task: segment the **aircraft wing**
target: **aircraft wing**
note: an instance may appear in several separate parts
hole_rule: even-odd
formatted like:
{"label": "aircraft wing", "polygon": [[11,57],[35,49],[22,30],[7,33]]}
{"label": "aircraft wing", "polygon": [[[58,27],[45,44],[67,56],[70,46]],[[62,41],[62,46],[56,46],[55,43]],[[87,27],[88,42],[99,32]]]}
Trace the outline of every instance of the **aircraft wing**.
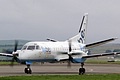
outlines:
{"label": "aircraft wing", "polygon": [[0,57],[1,56],[13,57],[13,54],[4,53],[0,53]]}
{"label": "aircraft wing", "polygon": [[62,54],[64,55],[59,55],[54,58],[58,61],[65,61],[69,59],[69,56],[66,54]]}
{"label": "aircraft wing", "polygon": [[101,45],[112,41],[118,39],[116,38],[111,38],[106,40],[105,40],[93,43],[89,44],[86,45],[86,47],[87,49]]}
{"label": "aircraft wing", "polygon": [[120,54],[120,52],[114,52],[112,53],[106,53],[96,54],[84,56],[81,58],[88,58],[97,57],[104,56],[115,55]]}
{"label": "aircraft wing", "polygon": [[77,55],[84,54],[84,52],[80,50],[74,50],[69,53],[67,52],[56,52],[59,54],[66,55],[70,54],[68,55]]}

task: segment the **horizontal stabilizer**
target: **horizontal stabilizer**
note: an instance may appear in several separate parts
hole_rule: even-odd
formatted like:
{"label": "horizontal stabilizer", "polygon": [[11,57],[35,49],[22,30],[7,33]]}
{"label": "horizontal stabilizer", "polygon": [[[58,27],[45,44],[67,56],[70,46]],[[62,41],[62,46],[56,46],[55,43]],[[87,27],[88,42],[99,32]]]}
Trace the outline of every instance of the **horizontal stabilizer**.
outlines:
{"label": "horizontal stabilizer", "polygon": [[99,46],[106,43],[110,42],[117,39],[118,38],[111,38],[106,40],[105,40],[93,43],[89,44],[86,45],[87,50],[88,49],[94,47]]}
{"label": "horizontal stabilizer", "polygon": [[46,40],[53,42],[57,42],[57,40],[48,38]]}

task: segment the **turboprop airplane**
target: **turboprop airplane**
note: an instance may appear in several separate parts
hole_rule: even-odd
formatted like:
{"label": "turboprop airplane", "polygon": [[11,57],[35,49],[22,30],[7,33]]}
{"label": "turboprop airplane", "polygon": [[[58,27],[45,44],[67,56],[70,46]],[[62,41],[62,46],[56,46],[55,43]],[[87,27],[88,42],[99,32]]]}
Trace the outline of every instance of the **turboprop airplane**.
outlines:
{"label": "turboprop airplane", "polygon": [[49,38],[47,42],[43,42],[37,41],[29,42],[24,45],[21,50],[17,50],[18,42],[19,41],[15,41],[15,46],[14,50],[12,54],[4,53],[0,53],[1,56],[13,57],[12,60],[12,65],[14,61],[15,61],[19,63],[24,64],[27,66],[24,70],[25,73],[30,74],[32,73],[30,66],[33,62],[48,62],[53,63],[62,61],[66,61],[68,62],[68,66],[71,66],[71,62],[74,63],[81,63],[81,66],[79,70],[79,74],[84,74],[85,72],[84,63],[87,58],[90,58],[102,56],[113,55],[120,54],[120,53],[115,52],[113,53],[106,53],[94,54],[90,54],[88,51],[88,49],[104,44],[111,41],[115,40],[117,38],[112,38],[97,42],[89,44],[85,44],[86,33],[86,29],[88,20],[88,14],[84,14],[80,27],[78,34],[73,37],[68,39],[69,40],[63,41],[59,41],[52,39]]}

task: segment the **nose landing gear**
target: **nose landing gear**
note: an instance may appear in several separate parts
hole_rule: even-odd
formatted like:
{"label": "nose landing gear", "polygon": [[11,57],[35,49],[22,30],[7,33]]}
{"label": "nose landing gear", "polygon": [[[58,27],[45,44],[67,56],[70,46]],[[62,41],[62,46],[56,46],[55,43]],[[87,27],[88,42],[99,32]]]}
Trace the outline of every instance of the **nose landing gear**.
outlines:
{"label": "nose landing gear", "polygon": [[24,69],[24,72],[28,74],[32,74],[32,69],[31,71],[30,65],[27,65],[27,68]]}

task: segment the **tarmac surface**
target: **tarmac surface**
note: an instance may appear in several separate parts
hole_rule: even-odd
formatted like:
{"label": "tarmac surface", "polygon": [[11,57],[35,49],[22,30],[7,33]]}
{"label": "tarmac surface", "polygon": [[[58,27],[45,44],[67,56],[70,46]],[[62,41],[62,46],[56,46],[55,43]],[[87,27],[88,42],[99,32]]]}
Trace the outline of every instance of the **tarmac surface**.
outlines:
{"label": "tarmac surface", "polygon": [[[80,67],[80,64],[72,64],[71,68],[69,68],[68,69],[67,64],[63,63],[62,64],[58,63],[52,63],[54,64],[47,63],[45,64],[41,64],[43,65],[39,64],[31,65],[32,73],[33,74],[25,74],[24,71],[24,67],[25,69],[26,65],[16,65],[12,67],[7,65],[5,66],[6,65],[1,65],[0,68],[0,76],[14,76],[29,75],[48,75],[48,74],[52,75],[56,74],[57,75],[66,75],[73,74],[78,75],[78,71]],[[118,64],[85,64],[84,67],[86,70],[86,74],[96,74],[111,73],[116,73],[120,74],[120,65]]]}

